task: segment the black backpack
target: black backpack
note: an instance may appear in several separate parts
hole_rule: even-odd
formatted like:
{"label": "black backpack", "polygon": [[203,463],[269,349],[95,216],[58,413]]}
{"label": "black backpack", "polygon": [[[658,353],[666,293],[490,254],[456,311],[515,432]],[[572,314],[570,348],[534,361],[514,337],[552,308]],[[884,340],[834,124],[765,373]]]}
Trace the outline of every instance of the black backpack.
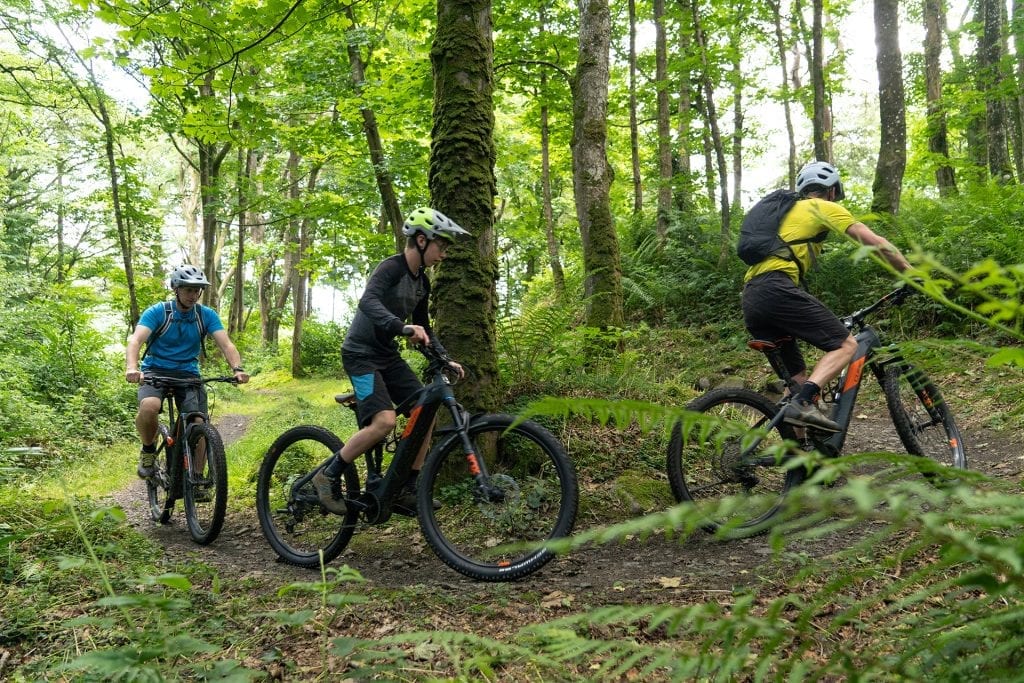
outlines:
{"label": "black backpack", "polygon": [[[163,302],[164,310],[164,319],[160,326],[152,332],[143,351],[141,358],[145,358],[149,350],[158,337],[165,333],[169,328],[171,324],[173,316],[173,302],[168,300]],[[202,306],[196,302],[194,307],[196,318],[196,324],[200,339],[200,355],[204,358],[206,357],[205,346],[205,342],[206,330],[202,315]]]}
{"label": "black backpack", "polygon": [[779,235],[780,224],[799,198],[799,193],[786,189],[780,189],[772,192],[756,203],[745,216],[742,222],[737,248],[737,253],[740,259],[750,266],[756,265],[770,256],[774,256],[797,263],[800,273],[800,279],[803,280],[803,268],[791,249],[792,245],[821,242],[828,238],[828,231],[824,231],[815,237],[789,242],[783,241]]}

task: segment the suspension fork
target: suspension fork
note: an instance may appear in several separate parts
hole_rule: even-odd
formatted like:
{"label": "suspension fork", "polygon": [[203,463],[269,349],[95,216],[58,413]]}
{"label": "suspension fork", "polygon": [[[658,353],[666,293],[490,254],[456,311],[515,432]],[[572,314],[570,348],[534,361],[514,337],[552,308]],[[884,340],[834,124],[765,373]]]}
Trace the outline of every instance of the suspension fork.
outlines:
{"label": "suspension fork", "polygon": [[505,494],[503,490],[491,483],[491,479],[484,459],[477,454],[477,449],[469,434],[470,417],[456,400],[450,388],[446,387],[443,401],[452,416],[453,426],[461,441],[468,468],[475,481],[478,493],[488,502],[500,502],[504,500]]}

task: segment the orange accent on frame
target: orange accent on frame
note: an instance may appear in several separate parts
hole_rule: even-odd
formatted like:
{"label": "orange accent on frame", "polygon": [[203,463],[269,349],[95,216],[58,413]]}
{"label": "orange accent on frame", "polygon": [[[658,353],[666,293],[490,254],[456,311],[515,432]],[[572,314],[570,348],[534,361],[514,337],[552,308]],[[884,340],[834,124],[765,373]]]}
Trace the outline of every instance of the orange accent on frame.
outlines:
{"label": "orange accent on frame", "polygon": [[470,453],[466,455],[469,465],[470,473],[475,476],[480,474],[481,470],[475,453]]}
{"label": "orange accent on frame", "polygon": [[422,409],[422,405],[415,407],[410,414],[404,430],[402,434],[402,438],[406,438],[410,435],[420,413]]}
{"label": "orange accent on frame", "polygon": [[843,393],[855,387],[860,383],[864,367],[866,360],[866,356],[853,361],[850,365],[842,390]]}

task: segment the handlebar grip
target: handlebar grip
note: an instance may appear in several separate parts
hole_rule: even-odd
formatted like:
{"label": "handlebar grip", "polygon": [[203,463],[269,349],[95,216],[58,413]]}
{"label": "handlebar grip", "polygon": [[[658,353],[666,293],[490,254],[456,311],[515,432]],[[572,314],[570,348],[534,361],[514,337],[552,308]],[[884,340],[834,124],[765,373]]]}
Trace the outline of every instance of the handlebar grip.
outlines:
{"label": "handlebar grip", "polygon": [[404,336],[409,337],[413,336],[414,332],[412,326],[408,325],[403,326],[401,334]]}

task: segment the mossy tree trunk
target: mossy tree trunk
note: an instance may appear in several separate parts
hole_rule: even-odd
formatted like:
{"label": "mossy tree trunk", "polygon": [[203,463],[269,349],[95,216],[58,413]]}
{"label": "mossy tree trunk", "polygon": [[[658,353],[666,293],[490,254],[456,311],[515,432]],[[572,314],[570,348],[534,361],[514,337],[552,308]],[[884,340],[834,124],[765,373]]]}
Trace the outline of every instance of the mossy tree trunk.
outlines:
{"label": "mossy tree trunk", "polygon": [[493,44],[490,0],[438,0],[437,31],[431,51],[434,82],[434,108],[429,183],[433,205],[473,234],[455,242],[434,278],[432,309],[435,331],[450,353],[470,371],[460,389],[460,399],[470,412],[497,408],[496,283],[498,275],[494,231],[494,200],[496,195],[493,98]]}
{"label": "mossy tree trunk", "polygon": [[579,5],[580,19],[579,52],[576,73],[573,83],[573,120],[572,163],[577,215],[581,236],[586,274],[585,293],[588,299],[587,324],[594,327],[621,326],[623,321],[623,302],[619,245],[610,209],[610,190],[612,171],[607,159],[607,120],[609,73],[610,13],[607,0],[582,0]]}

